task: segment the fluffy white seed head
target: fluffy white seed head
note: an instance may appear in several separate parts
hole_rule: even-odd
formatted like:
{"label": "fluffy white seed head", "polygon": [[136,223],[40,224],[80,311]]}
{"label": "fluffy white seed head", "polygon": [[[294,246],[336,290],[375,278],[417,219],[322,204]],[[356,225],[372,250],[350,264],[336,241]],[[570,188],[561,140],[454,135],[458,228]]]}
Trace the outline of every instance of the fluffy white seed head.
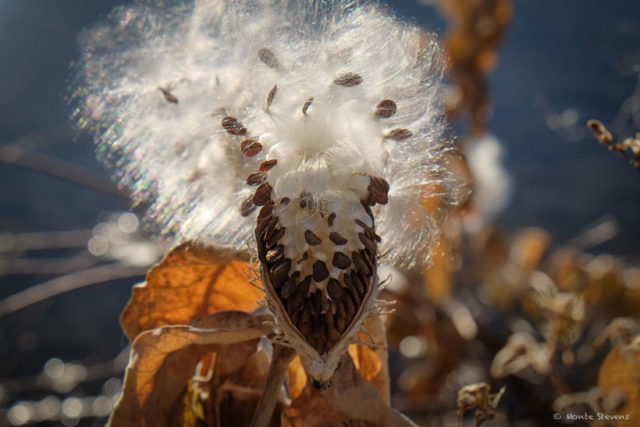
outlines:
{"label": "fluffy white seed head", "polygon": [[[180,240],[191,239],[220,243],[248,250],[255,229],[257,210],[245,217],[240,214],[243,201],[254,194],[246,179],[266,160],[277,159],[277,165],[265,173],[275,200],[298,197],[302,190],[335,212],[366,198],[369,176],[382,177],[389,183],[388,204],[374,207],[378,234],[383,238],[378,249],[396,263],[422,262],[435,228],[430,217],[418,206],[426,188],[438,188],[447,201],[456,203],[459,185],[442,163],[444,122],[442,118],[440,81],[443,67],[436,41],[419,29],[393,17],[382,6],[338,0],[238,1],[153,2],[149,0],[115,10],[108,20],[85,33],[75,94],[78,123],[94,132],[99,146],[114,167],[120,184],[131,189],[135,202],[149,204],[148,217]],[[249,156],[242,153],[241,143],[249,138],[260,144],[262,150]],[[394,101],[393,113],[377,111],[383,100]],[[224,126],[224,119],[234,118],[239,127]],[[296,217],[281,219],[296,224]]]}

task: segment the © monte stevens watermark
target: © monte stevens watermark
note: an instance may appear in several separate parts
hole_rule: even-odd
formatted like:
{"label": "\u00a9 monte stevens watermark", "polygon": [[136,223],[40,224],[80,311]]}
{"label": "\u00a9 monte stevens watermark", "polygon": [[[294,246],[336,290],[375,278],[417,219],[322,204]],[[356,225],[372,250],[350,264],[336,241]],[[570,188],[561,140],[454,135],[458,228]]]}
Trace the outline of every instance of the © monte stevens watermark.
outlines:
{"label": "\u00a9 monte stevens watermark", "polygon": [[609,414],[601,412],[598,412],[594,414],[586,412],[578,413],[567,412],[565,413],[559,413],[557,412],[553,414],[553,419],[559,421],[604,421],[630,421],[630,414]]}

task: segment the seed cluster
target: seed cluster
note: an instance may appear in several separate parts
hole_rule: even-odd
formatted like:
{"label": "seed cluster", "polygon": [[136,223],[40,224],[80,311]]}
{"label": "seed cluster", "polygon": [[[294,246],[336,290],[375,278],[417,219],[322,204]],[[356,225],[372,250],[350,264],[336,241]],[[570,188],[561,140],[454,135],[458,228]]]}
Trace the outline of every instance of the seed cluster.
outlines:
{"label": "seed cluster", "polygon": [[[376,254],[379,237],[375,233],[372,214],[366,203],[360,203],[360,214],[354,218],[345,213],[334,213],[324,214],[319,206],[310,202],[303,193],[293,203],[287,198],[279,201],[269,200],[262,207],[258,217],[257,236],[259,257],[269,284],[277,295],[291,322],[305,339],[321,354],[328,352],[336,343],[352,322],[357,314],[376,280]],[[297,231],[284,226],[281,217],[301,215],[301,211],[309,211],[310,215],[320,214],[321,224],[316,224],[314,230],[308,229],[301,232],[302,250],[298,250],[300,245],[294,245]],[[344,224],[351,224],[351,228],[344,229]],[[336,224],[343,224],[339,231]]]}
{"label": "seed cluster", "polygon": [[[328,210],[329,203],[320,196],[301,191],[297,194],[278,195],[269,181],[269,171],[279,163],[274,158],[261,162],[256,172],[250,174],[246,180],[247,185],[257,187],[252,195],[242,203],[241,212],[244,217],[259,208],[256,231],[259,259],[262,265],[268,292],[277,299],[291,323],[305,340],[321,354],[326,354],[340,339],[354,321],[377,282],[376,269],[377,246],[381,239],[375,232],[375,224],[371,206],[388,203],[389,185],[385,179],[358,172],[354,172],[369,178],[365,197],[354,196],[353,200],[342,200],[340,209]],[[222,128],[231,135],[241,137],[240,150],[245,156],[254,157],[264,149],[257,138],[252,138],[243,124],[234,117],[226,115],[221,122]],[[383,99],[376,105],[373,115],[376,119],[386,119],[394,116],[398,108],[393,100]],[[364,80],[358,73],[348,72],[336,77],[333,82],[337,86],[348,88],[360,85]],[[267,67],[277,68],[282,66],[271,50],[264,48],[259,50],[258,57]],[[408,138],[413,134],[407,129],[392,129],[380,137],[400,141]],[[278,89],[275,84],[267,96],[266,105],[267,111],[276,98]],[[302,114],[307,116],[314,97],[309,97],[302,107]]]}

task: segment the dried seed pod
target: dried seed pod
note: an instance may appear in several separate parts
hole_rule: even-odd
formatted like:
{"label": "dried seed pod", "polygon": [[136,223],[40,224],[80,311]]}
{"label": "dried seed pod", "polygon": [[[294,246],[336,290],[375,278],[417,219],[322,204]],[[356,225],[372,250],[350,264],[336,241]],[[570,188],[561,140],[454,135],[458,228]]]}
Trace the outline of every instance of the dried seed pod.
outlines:
{"label": "dried seed pod", "polygon": [[249,157],[253,157],[262,151],[262,145],[254,139],[247,139],[241,142],[241,150],[243,154]]}
{"label": "dried seed pod", "polygon": [[349,72],[339,76],[334,80],[334,84],[345,87],[352,87],[361,84],[363,80],[359,74],[351,72]]}
{"label": "dried seed pod", "polygon": [[267,160],[261,163],[260,167],[259,165],[259,170],[263,172],[267,172],[277,164],[277,159],[270,159],[272,160]]}
{"label": "dried seed pod", "polygon": [[222,125],[225,130],[229,133],[236,136],[241,136],[246,134],[247,132],[246,128],[234,117],[230,116],[225,116],[222,120]]}
{"label": "dried seed pod", "polygon": [[390,139],[394,140],[399,141],[405,140],[411,137],[413,134],[410,130],[402,128],[396,128],[388,132],[385,136],[386,139]]}
{"label": "dried seed pod", "polygon": [[262,62],[266,65],[271,68],[276,68],[279,66],[279,62],[274,52],[267,48],[261,48],[258,52],[258,56],[261,62]]}
{"label": "dried seed pod", "polygon": [[321,239],[310,230],[305,230],[304,236],[305,238],[306,243],[310,246],[316,246],[321,244],[322,243]]}
{"label": "dried seed pod", "polygon": [[375,116],[378,118],[387,118],[392,117],[396,113],[397,109],[396,103],[392,100],[388,99],[384,99],[379,102],[376,107]]}

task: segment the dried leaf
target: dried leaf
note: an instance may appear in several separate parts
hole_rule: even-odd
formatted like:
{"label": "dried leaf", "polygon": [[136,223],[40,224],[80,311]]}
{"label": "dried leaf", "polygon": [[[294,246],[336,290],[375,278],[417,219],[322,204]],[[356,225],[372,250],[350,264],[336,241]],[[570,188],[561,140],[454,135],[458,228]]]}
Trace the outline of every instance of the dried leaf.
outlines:
{"label": "dried leaf", "polygon": [[367,421],[382,426],[415,426],[415,424],[385,403],[376,388],[361,375],[356,368],[350,356],[345,354],[338,368],[330,380],[332,386],[319,391],[333,410],[351,419]]}
{"label": "dried leaf", "polygon": [[[183,395],[188,391],[189,380],[193,377],[196,365],[210,352],[220,351],[222,345],[240,345],[249,347],[248,356],[254,352],[260,337],[271,332],[270,328],[263,325],[265,319],[236,311],[226,311],[205,317],[190,325],[167,326],[143,332],[133,342],[129,364],[126,371],[123,391],[112,413],[109,424],[115,426],[168,426],[180,424],[184,413]],[[237,366],[242,366],[246,357],[241,357],[242,352],[234,352],[235,357],[233,361]]]}
{"label": "dried leaf", "polygon": [[602,364],[599,372],[598,387],[607,394],[619,389],[624,394],[625,404],[616,411],[616,414],[629,415],[629,420],[621,420],[621,424],[636,425],[640,424],[640,352],[626,349],[620,345],[611,351]]}
{"label": "dried leaf", "polygon": [[390,381],[388,367],[388,349],[386,337],[386,330],[383,321],[379,316],[368,317],[363,326],[369,335],[359,332],[357,339],[364,342],[374,341],[376,347],[372,348],[362,345],[351,345],[348,351],[352,358],[357,369],[364,378],[374,386],[387,405],[390,405]]}
{"label": "dried leaf", "polygon": [[166,325],[189,325],[194,319],[223,310],[237,310],[249,312],[258,307],[258,302],[264,296],[261,292],[249,284],[245,271],[250,264],[239,260],[236,254],[219,248],[199,246],[191,243],[184,243],[175,248],[156,266],[149,271],[146,282],[135,286],[132,291],[132,296],[121,316],[120,321],[126,335],[131,341],[143,331]]}
{"label": "dried leaf", "polygon": [[297,399],[302,393],[307,383],[307,376],[302,365],[301,361],[299,356],[296,356],[289,365],[287,373],[287,386],[289,393],[290,398],[293,400]]}

